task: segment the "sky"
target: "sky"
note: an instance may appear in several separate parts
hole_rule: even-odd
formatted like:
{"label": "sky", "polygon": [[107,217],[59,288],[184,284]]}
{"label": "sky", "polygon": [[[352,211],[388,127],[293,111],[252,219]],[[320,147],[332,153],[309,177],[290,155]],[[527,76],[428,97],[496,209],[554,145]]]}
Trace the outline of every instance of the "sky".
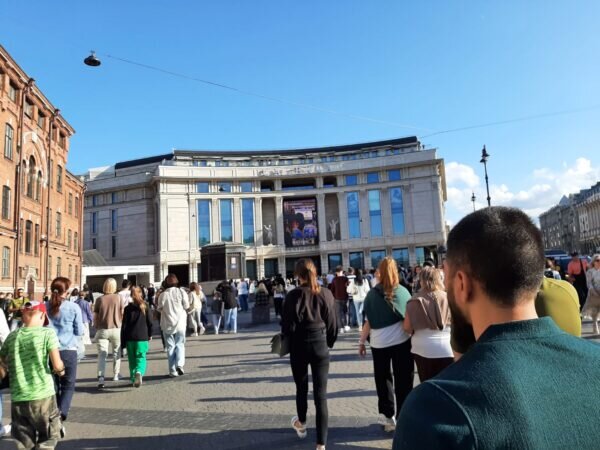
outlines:
{"label": "sky", "polygon": [[[161,1],[142,0],[89,2],[63,0],[59,2],[2,0],[0,7],[0,42],[76,129],[69,156],[69,169],[75,173],[125,160],[166,153],[174,149],[275,149],[348,144],[416,135],[426,147],[436,147],[446,164],[448,197],[445,214],[450,225],[472,210],[471,193],[477,195],[476,208],[484,206],[486,194],[480,157],[483,144],[491,155],[488,166],[492,204],[517,206],[536,216],[559,201],[561,197],[600,181],[600,73],[600,1],[429,1],[417,2],[344,0],[318,1],[267,0]],[[180,78],[123,62],[118,57],[284,101],[275,101]],[[543,115],[539,118],[445,133],[440,131]],[[81,63],[93,48],[103,63],[96,69]]]}

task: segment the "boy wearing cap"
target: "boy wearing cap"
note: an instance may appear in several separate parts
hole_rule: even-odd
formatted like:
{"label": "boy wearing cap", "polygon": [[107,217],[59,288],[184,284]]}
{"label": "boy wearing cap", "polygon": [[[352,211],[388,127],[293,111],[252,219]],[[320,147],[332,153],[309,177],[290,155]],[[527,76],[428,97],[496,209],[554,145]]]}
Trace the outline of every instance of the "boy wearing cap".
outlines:
{"label": "boy wearing cap", "polygon": [[55,374],[64,376],[64,365],[60,357],[58,340],[55,330],[45,327],[48,323],[45,305],[39,302],[26,302],[22,310],[23,327],[9,334],[0,351],[0,377],[4,376],[7,370],[10,374],[10,388],[12,403],[11,409],[12,423],[12,437],[18,441],[18,449],[42,448],[55,448],[61,429],[60,412],[56,405],[54,382],[48,360],[49,358]]}

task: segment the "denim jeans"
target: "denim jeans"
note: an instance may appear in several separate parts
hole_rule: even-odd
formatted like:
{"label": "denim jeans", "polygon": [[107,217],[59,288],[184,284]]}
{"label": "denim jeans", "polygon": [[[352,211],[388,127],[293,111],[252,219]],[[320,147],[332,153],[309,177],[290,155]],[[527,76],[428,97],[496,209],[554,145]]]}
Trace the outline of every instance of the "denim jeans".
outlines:
{"label": "denim jeans", "polygon": [[348,325],[353,326],[351,327],[356,327],[358,326],[357,313],[356,307],[354,302],[351,298],[348,303]]}
{"label": "denim jeans", "polygon": [[61,420],[66,421],[75,390],[75,384],[77,376],[77,370],[78,354],[77,350],[62,350],[59,352],[65,368],[65,374],[62,378],[54,374],[54,378],[57,404],[61,414]]}
{"label": "denim jeans", "polygon": [[225,309],[224,312],[225,321],[224,322],[224,329],[225,331],[229,330],[235,333],[237,332],[237,308],[233,308],[231,309]]}
{"label": "denim jeans", "polygon": [[211,314],[211,321],[214,327],[215,334],[218,334],[219,329],[221,325],[222,316],[218,314]]}
{"label": "denim jeans", "polygon": [[239,296],[239,300],[242,311],[248,311],[248,294],[240,294]]}
{"label": "denim jeans", "polygon": [[168,360],[169,372],[172,374],[177,374],[176,367],[184,367],[185,363],[185,330],[181,331],[176,331],[175,333],[171,334],[164,333],[164,336],[166,344]]}
{"label": "denim jeans", "polygon": [[338,328],[343,328],[348,325],[348,302],[343,300],[335,300],[337,317],[337,324]]}
{"label": "denim jeans", "polygon": [[364,301],[360,301],[354,300],[354,305],[356,312],[356,316],[359,328],[360,327],[362,327],[364,323],[363,315]]}

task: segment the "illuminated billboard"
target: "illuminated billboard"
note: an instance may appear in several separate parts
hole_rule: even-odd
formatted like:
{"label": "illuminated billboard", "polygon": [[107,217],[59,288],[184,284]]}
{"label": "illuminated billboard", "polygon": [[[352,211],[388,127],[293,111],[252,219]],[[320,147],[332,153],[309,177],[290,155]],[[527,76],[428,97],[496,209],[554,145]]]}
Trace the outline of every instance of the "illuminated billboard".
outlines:
{"label": "illuminated billboard", "polygon": [[283,203],[285,243],[286,247],[299,247],[317,245],[318,241],[317,204],[316,198],[305,198],[301,199],[284,199]]}

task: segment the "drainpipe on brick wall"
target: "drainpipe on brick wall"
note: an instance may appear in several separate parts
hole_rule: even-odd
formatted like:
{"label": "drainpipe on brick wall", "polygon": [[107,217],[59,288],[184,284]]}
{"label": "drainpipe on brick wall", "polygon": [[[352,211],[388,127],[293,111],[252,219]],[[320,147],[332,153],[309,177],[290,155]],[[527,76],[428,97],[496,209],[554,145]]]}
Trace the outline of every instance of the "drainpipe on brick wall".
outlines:
{"label": "drainpipe on brick wall", "polygon": [[46,216],[46,256],[44,280],[44,295],[48,295],[50,282],[49,275],[50,241],[49,237],[50,233],[50,220],[51,222],[50,211],[51,185],[52,185],[50,177],[52,176],[51,165],[53,126],[60,112],[60,109],[55,109],[50,119],[50,124],[48,141],[47,168],[46,167],[47,175],[47,193]]}
{"label": "drainpipe on brick wall", "polygon": [[35,80],[30,77],[27,83],[22,90],[21,99],[21,105],[19,125],[19,137],[18,152],[19,161],[17,165],[16,184],[15,189],[16,193],[15,198],[15,223],[16,231],[14,267],[13,269],[14,277],[14,288],[18,288],[19,270],[19,258],[21,235],[21,222],[20,217],[22,174],[23,167],[22,163],[23,157],[24,133],[24,110],[26,97],[33,87]]}

